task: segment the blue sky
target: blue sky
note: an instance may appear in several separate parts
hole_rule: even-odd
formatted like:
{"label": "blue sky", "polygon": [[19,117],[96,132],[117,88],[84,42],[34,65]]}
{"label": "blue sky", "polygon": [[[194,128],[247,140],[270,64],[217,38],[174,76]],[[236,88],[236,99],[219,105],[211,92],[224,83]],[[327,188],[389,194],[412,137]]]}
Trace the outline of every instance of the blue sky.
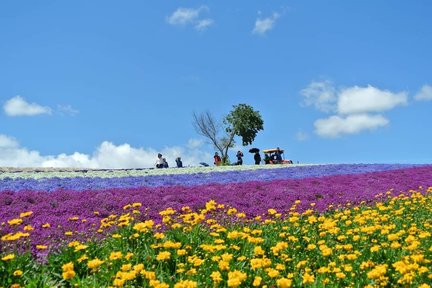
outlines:
{"label": "blue sky", "polygon": [[[192,114],[209,111],[218,119],[229,113],[234,105],[246,102],[261,113],[265,126],[251,147],[241,147],[241,138],[230,154],[232,160],[238,149],[247,152],[252,146],[264,149],[278,146],[286,150],[285,157],[299,163],[432,163],[431,135],[432,87],[432,2],[427,0],[409,1],[246,1],[102,1],[95,0],[53,1],[49,0],[19,1],[0,1],[0,166],[36,166],[114,168],[152,167],[160,151],[173,167],[175,157],[181,156],[185,165],[196,165],[200,162],[212,163],[213,147],[192,128]],[[253,164],[253,154],[245,153],[245,164]]]}

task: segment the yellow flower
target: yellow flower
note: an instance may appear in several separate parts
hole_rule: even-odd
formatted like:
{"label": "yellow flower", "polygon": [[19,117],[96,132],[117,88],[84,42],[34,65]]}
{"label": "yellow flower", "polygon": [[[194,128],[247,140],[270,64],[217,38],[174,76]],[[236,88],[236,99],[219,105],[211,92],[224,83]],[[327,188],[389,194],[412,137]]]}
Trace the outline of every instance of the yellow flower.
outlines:
{"label": "yellow flower", "polygon": [[63,234],[66,236],[72,236],[73,234],[73,232],[69,231],[68,231]]}
{"label": "yellow flower", "polygon": [[110,260],[114,260],[121,259],[123,255],[122,256],[122,252],[118,251],[119,252],[111,252],[110,256],[109,257]]}
{"label": "yellow flower", "polygon": [[303,283],[304,284],[312,283],[316,280],[315,279],[313,274],[305,273],[305,275],[304,273],[302,277]]}
{"label": "yellow flower", "polygon": [[6,261],[11,260],[15,258],[15,255],[13,254],[9,254],[5,256],[1,259],[4,261]]}
{"label": "yellow flower", "polygon": [[212,272],[210,276],[215,283],[218,283],[222,281],[223,280],[222,277],[221,273],[219,271],[216,271]]}
{"label": "yellow flower", "polygon": [[63,273],[62,274],[63,279],[67,280],[72,278],[76,275],[74,271],[74,264],[71,262],[67,263],[62,266]]}
{"label": "yellow flower", "polygon": [[288,288],[292,286],[292,280],[290,279],[285,278],[281,278],[277,280],[277,283],[276,281],[278,287],[283,288]]}
{"label": "yellow flower", "polygon": [[105,262],[97,258],[94,259],[89,261],[88,262],[87,264],[88,268],[89,268],[94,270],[100,267],[100,266]]}
{"label": "yellow flower", "polygon": [[46,250],[48,247],[49,246],[43,245],[36,245],[36,249],[41,250]]}
{"label": "yellow flower", "polygon": [[33,214],[33,212],[31,211],[27,211],[29,212],[24,212],[20,213],[20,218],[28,217],[29,216]]}
{"label": "yellow flower", "polygon": [[19,270],[15,270],[13,274],[13,276],[20,277],[23,273],[23,271]]}
{"label": "yellow flower", "polygon": [[22,224],[23,220],[20,218],[14,218],[16,219],[9,220],[8,223],[10,226],[18,225]]}
{"label": "yellow flower", "polygon": [[235,270],[231,272],[228,272],[228,279],[227,283],[228,287],[236,287],[240,286],[243,281],[246,280],[247,276],[247,274],[237,270]]}
{"label": "yellow flower", "polygon": [[171,255],[172,254],[168,251],[162,251],[156,256],[156,260],[161,261],[169,260]]}
{"label": "yellow flower", "polygon": [[188,280],[181,280],[181,281],[175,284],[174,287],[175,288],[194,288],[198,287],[198,283],[194,281]]}
{"label": "yellow flower", "polygon": [[75,245],[75,249],[74,251],[76,252],[87,249],[89,247],[86,245],[81,244],[76,246]]}
{"label": "yellow flower", "polygon": [[71,262],[69,262],[63,265],[62,266],[62,270],[65,271],[74,270],[74,264]]}
{"label": "yellow flower", "polygon": [[70,279],[74,277],[75,277],[76,273],[72,270],[67,270],[69,271],[64,271],[62,274],[63,279],[66,280]]}
{"label": "yellow flower", "polygon": [[52,226],[48,223],[46,223],[42,225],[42,228],[49,228]]}
{"label": "yellow flower", "polygon": [[24,231],[33,231],[34,230],[33,226],[29,225],[27,225],[24,227]]}
{"label": "yellow flower", "polygon": [[254,279],[252,286],[256,287],[260,286],[260,285],[262,281],[262,277],[258,276],[257,275]]}

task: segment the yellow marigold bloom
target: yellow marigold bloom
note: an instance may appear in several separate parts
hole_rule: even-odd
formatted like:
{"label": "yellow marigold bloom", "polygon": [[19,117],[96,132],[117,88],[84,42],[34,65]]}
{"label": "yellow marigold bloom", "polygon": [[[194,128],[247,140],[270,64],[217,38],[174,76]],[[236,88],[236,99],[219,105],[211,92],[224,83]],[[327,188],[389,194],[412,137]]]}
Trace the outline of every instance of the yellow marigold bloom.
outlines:
{"label": "yellow marigold bloom", "polygon": [[16,270],[13,272],[13,276],[18,277],[20,277],[23,273],[24,272],[20,270]]}
{"label": "yellow marigold bloom", "polygon": [[129,252],[125,255],[125,259],[127,260],[131,260],[129,259],[131,258],[135,255],[133,253]]}
{"label": "yellow marigold bloom", "polygon": [[29,225],[25,225],[27,226],[24,226],[24,231],[33,231],[34,230],[33,226]]}
{"label": "yellow marigold bloom", "polygon": [[182,256],[187,254],[187,251],[184,249],[180,249],[178,250],[177,251],[177,255]]}
{"label": "yellow marigold bloom", "polygon": [[120,269],[123,273],[124,272],[128,271],[132,269],[132,264],[123,264]]}
{"label": "yellow marigold bloom", "polygon": [[257,256],[264,255],[265,253],[265,252],[262,248],[261,246],[256,246],[254,249],[254,255]]}
{"label": "yellow marigold bloom", "polygon": [[268,213],[269,215],[273,215],[277,213],[277,211],[276,210],[271,208],[272,209],[268,209]]}
{"label": "yellow marigold bloom", "polygon": [[168,251],[162,251],[156,256],[156,260],[161,261],[169,260],[171,255],[172,254]]}
{"label": "yellow marigold bloom", "polygon": [[88,259],[88,256],[86,255],[84,255],[82,256],[76,260],[78,261],[76,262],[80,263]]}
{"label": "yellow marigold bloom", "polygon": [[213,281],[213,282],[218,283],[222,281],[223,279],[221,273],[219,271],[216,271],[212,272],[210,276]]}
{"label": "yellow marigold bloom", "polygon": [[68,243],[68,247],[74,247],[80,245],[80,242],[78,241],[72,241]]}
{"label": "yellow marigold bloom", "polygon": [[142,205],[142,203],[138,202],[136,202],[132,204],[132,207],[137,208],[137,207],[141,207]]}
{"label": "yellow marigold bloom", "polygon": [[63,279],[66,280],[70,279],[74,277],[75,277],[76,273],[72,270],[67,270],[69,271],[64,271],[62,274]]}
{"label": "yellow marigold bloom", "polygon": [[79,217],[75,216],[76,217],[72,217],[68,218],[68,221],[78,221],[79,219]]}
{"label": "yellow marigold bloom", "polygon": [[118,251],[119,252],[111,252],[110,256],[109,257],[110,260],[116,260],[121,259],[123,255],[122,256],[122,252]]}
{"label": "yellow marigold bloom", "polygon": [[386,264],[383,264],[375,266],[372,270],[367,273],[367,277],[370,279],[377,279],[383,276],[387,273],[387,268],[388,266]]}
{"label": "yellow marigold bloom", "polygon": [[228,272],[228,279],[227,283],[228,287],[236,287],[240,286],[243,281],[246,280],[247,276],[247,274],[237,270],[235,270],[231,272]]}
{"label": "yellow marigold bloom", "polygon": [[49,228],[52,226],[48,223],[46,223],[42,225],[42,228]]}
{"label": "yellow marigold bloom", "polygon": [[255,276],[254,280],[252,284],[252,286],[256,287],[260,286],[262,281],[262,277],[258,276]]}
{"label": "yellow marigold bloom", "polygon": [[21,287],[20,284],[16,283],[13,284],[9,287],[12,288],[20,288]]}
{"label": "yellow marigold bloom", "polygon": [[181,281],[175,284],[174,287],[175,288],[194,288],[198,287],[198,283],[194,281],[190,280],[181,280]]}
{"label": "yellow marigold bloom", "polygon": [[267,268],[269,269],[266,269],[267,274],[270,278],[274,278],[278,276],[279,276],[280,272],[278,270],[271,268]]}
{"label": "yellow marigold bloom", "polygon": [[123,287],[126,281],[122,279],[118,278],[116,278],[113,282],[113,286],[116,287]]}
{"label": "yellow marigold bloom", "polygon": [[76,246],[75,247],[74,251],[76,252],[87,249],[89,247],[86,245],[80,244]]}
{"label": "yellow marigold bloom", "polygon": [[137,223],[133,226],[133,229],[143,233],[147,232],[153,227],[154,223],[154,221],[152,220],[148,220],[143,222]]}
{"label": "yellow marigold bloom", "polygon": [[63,266],[62,264],[62,269],[63,271],[67,271],[74,270],[74,266],[73,262],[69,262],[65,264]]}
{"label": "yellow marigold bloom", "polygon": [[1,258],[3,261],[7,261],[11,260],[15,258],[15,255],[13,254],[9,254]]}
{"label": "yellow marigold bloom", "polygon": [[276,281],[277,287],[283,288],[287,288],[292,287],[292,280],[287,278],[281,278]]}
{"label": "yellow marigold bloom", "polygon": [[230,269],[230,267],[229,262],[221,260],[221,261],[218,262],[218,266],[220,270],[225,271],[231,270]]}
{"label": "yellow marigold bloom", "polygon": [[380,250],[380,245],[375,245],[371,247],[370,250],[372,252],[376,252]]}
{"label": "yellow marigold bloom", "polygon": [[205,204],[206,210],[210,211],[212,210],[216,210],[217,204],[214,200],[211,200],[209,201]]}
{"label": "yellow marigold bloom", "polygon": [[73,232],[69,231],[68,231],[63,234],[66,236],[72,236],[73,234]]}
{"label": "yellow marigold bloom", "polygon": [[124,210],[130,209],[132,207],[131,204],[128,204],[124,206],[123,209]]}
{"label": "yellow marigold bloom", "polygon": [[162,239],[166,236],[162,233],[154,233],[154,237],[157,239]]}
{"label": "yellow marigold bloom", "polygon": [[19,225],[23,223],[23,219],[19,218],[14,218],[16,219],[9,220],[8,223],[10,226],[14,226]]}
{"label": "yellow marigold bloom", "polygon": [[20,218],[28,217],[29,216],[33,214],[33,212],[31,211],[27,211],[29,212],[24,212],[20,213]]}
{"label": "yellow marigold bloom", "polygon": [[89,268],[94,270],[100,267],[100,266],[105,262],[97,258],[94,259],[89,261],[88,262],[87,264],[88,268]]}
{"label": "yellow marigold bloom", "polygon": [[316,245],[314,244],[308,244],[307,249],[308,250],[310,251],[315,249],[316,247]]}
{"label": "yellow marigold bloom", "polygon": [[240,261],[244,261],[248,258],[245,256],[239,256],[238,258],[237,256],[237,261],[242,262]]}
{"label": "yellow marigold bloom", "polygon": [[313,283],[315,280],[315,278],[313,274],[305,273],[304,273],[302,277],[303,284]]}
{"label": "yellow marigold bloom", "polygon": [[41,250],[46,250],[48,247],[49,246],[43,245],[36,245],[36,249]]}

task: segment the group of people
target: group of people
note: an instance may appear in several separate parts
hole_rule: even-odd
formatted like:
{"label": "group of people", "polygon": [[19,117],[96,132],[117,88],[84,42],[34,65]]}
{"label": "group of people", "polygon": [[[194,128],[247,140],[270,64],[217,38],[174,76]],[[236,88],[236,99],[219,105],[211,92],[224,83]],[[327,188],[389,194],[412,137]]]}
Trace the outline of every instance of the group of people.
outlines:
{"label": "group of people", "polygon": [[[158,157],[155,164],[156,168],[169,168],[168,162],[167,162],[166,158],[163,157],[161,153],[158,153]],[[183,164],[180,156],[175,159],[177,167],[179,168],[183,167]]]}
{"label": "group of people", "polygon": [[[265,154],[264,159],[264,164],[275,163],[281,163],[282,159],[281,153],[276,152],[271,158],[268,154]],[[155,164],[156,168],[169,168],[169,165],[166,159],[162,155],[161,153],[158,153],[158,157]],[[221,166],[225,161],[220,156],[218,152],[215,152],[214,157],[214,166]],[[243,165],[243,159],[244,155],[241,151],[237,151],[236,155],[237,161],[232,165]],[[254,161],[256,165],[260,164],[262,159],[258,150],[254,154]],[[175,159],[177,168],[184,167],[180,156]]]}
{"label": "group of people", "polygon": [[[237,161],[233,164],[236,165],[242,165],[243,163],[243,158],[244,156],[242,152],[238,150],[236,155]],[[223,162],[221,158],[218,153],[219,152],[215,152],[214,157],[214,165],[219,166],[221,166]],[[259,165],[261,161],[261,157],[258,151],[254,155],[254,160],[256,165]]]}

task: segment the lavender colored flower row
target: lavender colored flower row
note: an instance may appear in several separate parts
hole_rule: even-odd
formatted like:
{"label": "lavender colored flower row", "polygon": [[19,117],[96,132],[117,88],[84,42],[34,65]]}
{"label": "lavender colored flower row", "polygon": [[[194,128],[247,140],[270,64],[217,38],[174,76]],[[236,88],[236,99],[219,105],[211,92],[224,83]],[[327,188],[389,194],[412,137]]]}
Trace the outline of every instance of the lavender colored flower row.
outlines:
{"label": "lavender colored flower row", "polygon": [[54,191],[59,190],[99,190],[115,188],[159,187],[160,186],[191,186],[202,185],[212,183],[226,184],[231,183],[239,183],[251,181],[271,181],[281,179],[301,179],[311,177],[319,177],[344,174],[352,174],[400,169],[414,167],[417,165],[403,164],[335,164],[333,165],[320,165],[289,167],[285,168],[271,169],[244,170],[221,172],[200,173],[186,174],[176,174],[141,176],[117,177],[111,178],[89,177],[59,178],[61,177],[36,179],[6,178],[0,180],[0,191],[13,190],[11,191],[28,190]]}
{"label": "lavender colored flower row", "polygon": [[[158,212],[170,207],[177,209],[187,205],[194,209],[203,208],[206,202],[212,199],[220,203],[234,207],[251,217],[264,214],[269,208],[273,208],[281,212],[288,211],[297,199],[302,202],[298,205],[299,212],[311,207],[310,203],[315,203],[315,209],[322,211],[328,209],[331,204],[334,208],[349,202],[354,205],[363,201],[370,202],[376,200],[376,195],[393,189],[395,194],[412,189],[418,189],[420,185],[425,190],[432,185],[432,165],[412,168],[355,174],[334,175],[325,177],[312,177],[301,179],[283,179],[271,181],[255,181],[225,184],[215,183],[197,186],[169,186],[95,190],[86,190],[78,192],[73,190],[63,190],[55,192],[24,190],[19,192],[7,191],[0,193],[0,223],[16,217],[23,211],[34,211],[33,215],[28,219],[34,227],[40,227],[45,223],[50,223],[53,228],[45,229],[36,229],[32,234],[32,244],[51,244],[66,238],[63,231],[86,231],[86,235],[91,236],[89,232],[96,229],[101,218],[114,214],[120,214],[124,205],[139,202],[147,208],[148,218],[160,220]],[[87,221],[70,222],[66,219],[76,216]],[[9,229],[6,225],[0,233],[7,233]],[[98,211],[100,215],[94,215],[93,211]]]}

